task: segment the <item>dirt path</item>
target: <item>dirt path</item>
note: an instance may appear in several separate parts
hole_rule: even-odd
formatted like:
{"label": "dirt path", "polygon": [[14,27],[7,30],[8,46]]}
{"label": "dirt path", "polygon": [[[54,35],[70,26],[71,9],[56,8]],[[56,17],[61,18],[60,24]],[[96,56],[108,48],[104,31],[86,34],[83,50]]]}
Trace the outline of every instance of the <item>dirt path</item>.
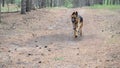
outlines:
{"label": "dirt path", "polygon": [[[120,68],[120,41],[119,43],[120,37],[120,30],[119,26],[120,20],[120,12],[118,11],[103,10],[97,9],[82,8],[70,9],[63,8],[61,9],[43,9],[34,11],[25,15],[21,15],[18,13],[13,13],[11,16],[11,13],[3,15],[3,20],[6,22],[1,24],[0,25],[0,68]],[[78,11],[80,15],[84,17],[83,37],[79,37],[76,39],[74,39],[73,34],[72,26],[70,18],[71,13],[76,10]]]}

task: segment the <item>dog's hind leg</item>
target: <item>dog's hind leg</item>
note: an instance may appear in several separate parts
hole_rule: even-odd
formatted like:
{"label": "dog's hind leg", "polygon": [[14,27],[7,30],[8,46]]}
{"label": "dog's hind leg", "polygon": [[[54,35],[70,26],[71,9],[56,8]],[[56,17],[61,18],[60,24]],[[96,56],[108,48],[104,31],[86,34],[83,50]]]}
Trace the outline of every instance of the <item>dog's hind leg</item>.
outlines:
{"label": "dog's hind leg", "polygon": [[81,22],[79,30],[80,32],[80,36],[82,36],[82,32],[83,22]]}
{"label": "dog's hind leg", "polygon": [[80,28],[80,36],[82,36],[82,28]]}

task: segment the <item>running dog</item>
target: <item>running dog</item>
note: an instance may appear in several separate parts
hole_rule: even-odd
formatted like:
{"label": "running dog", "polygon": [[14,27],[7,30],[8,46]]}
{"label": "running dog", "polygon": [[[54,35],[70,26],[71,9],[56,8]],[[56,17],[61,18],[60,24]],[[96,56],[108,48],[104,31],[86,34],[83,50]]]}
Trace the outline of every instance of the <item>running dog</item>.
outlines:
{"label": "running dog", "polygon": [[83,22],[83,16],[82,18],[79,14],[78,16],[78,12],[77,11],[72,13],[71,18],[72,23],[74,32],[74,37],[77,38],[79,34],[80,31],[80,36],[82,36],[82,32]]}

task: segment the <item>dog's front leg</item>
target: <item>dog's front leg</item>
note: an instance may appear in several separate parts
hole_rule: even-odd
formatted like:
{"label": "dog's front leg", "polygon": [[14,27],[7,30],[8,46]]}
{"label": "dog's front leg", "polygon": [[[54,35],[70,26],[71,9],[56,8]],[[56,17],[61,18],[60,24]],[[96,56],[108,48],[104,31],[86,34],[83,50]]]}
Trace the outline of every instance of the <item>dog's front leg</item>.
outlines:
{"label": "dog's front leg", "polygon": [[74,33],[75,38],[79,37],[78,36],[79,30],[79,26],[78,22],[75,26]]}
{"label": "dog's front leg", "polygon": [[83,22],[80,23],[80,29],[79,27],[80,32],[80,36],[82,36],[82,32]]}

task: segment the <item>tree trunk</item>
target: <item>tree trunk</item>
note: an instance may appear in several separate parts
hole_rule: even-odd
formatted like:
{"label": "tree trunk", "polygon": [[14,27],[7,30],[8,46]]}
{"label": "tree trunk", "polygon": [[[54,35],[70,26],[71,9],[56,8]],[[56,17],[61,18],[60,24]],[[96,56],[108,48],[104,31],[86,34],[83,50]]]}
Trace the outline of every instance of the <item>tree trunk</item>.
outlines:
{"label": "tree trunk", "polygon": [[78,0],[73,0],[73,4],[74,8],[78,6]]}
{"label": "tree trunk", "polygon": [[0,1],[0,24],[1,22],[1,0]]}
{"label": "tree trunk", "polygon": [[35,1],[33,0],[31,0],[31,9],[34,10],[35,10]]}
{"label": "tree trunk", "polygon": [[52,7],[52,0],[50,0],[50,7]]}
{"label": "tree trunk", "polygon": [[5,0],[2,0],[2,7],[6,6],[5,5]]}
{"label": "tree trunk", "polygon": [[86,6],[90,6],[90,4],[89,0],[86,0]]}
{"label": "tree trunk", "polygon": [[39,9],[42,8],[41,5],[42,0],[38,0],[38,3]]}
{"label": "tree trunk", "polygon": [[26,12],[30,12],[31,10],[31,0],[26,0]]}
{"label": "tree trunk", "polygon": [[11,4],[14,4],[15,2],[15,0],[11,0]]}
{"label": "tree trunk", "polygon": [[26,0],[21,0],[21,14],[26,14]]}
{"label": "tree trunk", "polygon": [[46,7],[46,0],[41,0],[41,7],[44,8]]}

